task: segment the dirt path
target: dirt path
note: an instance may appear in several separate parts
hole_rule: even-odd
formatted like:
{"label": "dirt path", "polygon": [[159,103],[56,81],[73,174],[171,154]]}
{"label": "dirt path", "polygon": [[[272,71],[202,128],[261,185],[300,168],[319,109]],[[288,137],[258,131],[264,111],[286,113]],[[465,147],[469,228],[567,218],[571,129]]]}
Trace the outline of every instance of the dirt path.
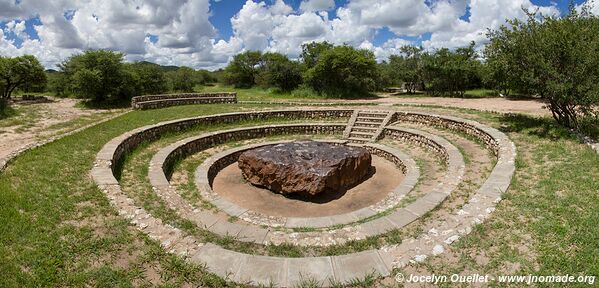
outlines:
{"label": "dirt path", "polygon": [[[387,93],[380,93],[378,98],[371,99],[347,100],[339,100],[335,99],[323,100],[315,100],[311,102],[330,103],[345,103],[350,102],[360,104],[376,104],[385,106],[400,105],[430,105],[448,107],[463,108],[504,113],[509,112],[526,114],[540,116],[550,115],[549,110],[543,108],[544,104],[540,101],[536,100],[522,100],[503,98],[499,97],[495,98],[462,98],[440,97],[417,96],[399,95],[395,95]],[[299,100],[292,100],[292,102],[307,102]],[[282,101],[270,101],[275,103]],[[281,103],[289,104],[289,101]]]}
{"label": "dirt path", "polygon": [[68,132],[85,125],[125,111],[124,109],[104,110],[83,109],[75,106],[81,100],[64,98],[49,98],[53,101],[48,103],[28,104],[16,104],[12,106],[16,114],[0,120],[0,160],[23,147],[52,136]]}
{"label": "dirt path", "polygon": [[370,100],[370,102],[382,104],[408,104],[431,105],[435,105],[447,107],[453,107],[466,108],[486,111],[505,112],[520,113],[536,115],[549,115],[549,111],[543,108],[544,104],[540,101],[536,100],[518,100],[498,97],[496,98],[481,98],[471,99],[440,97],[422,97],[396,96],[388,94],[381,94],[379,99]]}

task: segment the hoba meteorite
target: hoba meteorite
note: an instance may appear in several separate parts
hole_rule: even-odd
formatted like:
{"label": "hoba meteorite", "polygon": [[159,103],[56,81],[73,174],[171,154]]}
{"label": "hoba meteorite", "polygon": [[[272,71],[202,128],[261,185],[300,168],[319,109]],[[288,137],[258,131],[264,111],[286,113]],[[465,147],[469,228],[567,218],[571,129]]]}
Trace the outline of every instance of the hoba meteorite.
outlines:
{"label": "hoba meteorite", "polygon": [[296,141],[285,143],[265,146],[246,151],[239,156],[238,164],[244,178],[252,184],[266,188],[274,192],[286,195],[292,193],[313,196],[326,191],[335,192],[343,191],[359,183],[370,171],[372,159],[371,155],[365,148],[341,145],[336,145],[331,143],[312,141]]}

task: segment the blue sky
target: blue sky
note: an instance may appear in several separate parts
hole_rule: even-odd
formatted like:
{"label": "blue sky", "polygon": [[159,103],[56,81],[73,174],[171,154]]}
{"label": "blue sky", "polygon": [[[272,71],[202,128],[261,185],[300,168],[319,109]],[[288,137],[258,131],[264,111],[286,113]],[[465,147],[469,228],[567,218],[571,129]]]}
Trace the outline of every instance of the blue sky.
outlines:
{"label": "blue sky", "polygon": [[[26,54],[36,55],[48,67],[54,66],[68,56],[86,49],[109,49],[125,52],[129,61],[146,60],[169,65],[184,65],[200,68],[214,69],[225,65],[231,56],[244,50],[277,51],[297,58],[302,43],[313,41],[327,41],[339,44],[344,43],[373,51],[379,60],[383,60],[406,44],[422,45],[428,49],[446,47],[453,48],[463,46],[472,41],[484,45],[484,32],[488,28],[497,28],[506,18],[523,17],[521,8],[538,9],[545,14],[562,14],[568,9],[569,1],[529,0],[266,0],[175,0],[157,4],[136,0],[91,0],[84,3],[75,0],[47,1],[23,0],[0,0],[0,54],[8,56]],[[599,13],[599,5],[593,4],[592,11]],[[576,0],[575,5],[583,4],[584,0]]]}
{"label": "blue sky", "polygon": [[[233,34],[230,20],[241,8],[244,5],[245,1],[239,0],[227,0],[217,1],[211,0],[212,16],[211,15],[210,20],[215,27],[219,30],[219,39],[229,39]],[[542,6],[556,5],[562,12],[567,11],[570,0],[561,0],[557,1],[543,0],[533,0],[531,3]],[[386,28],[382,28],[377,34],[374,41],[375,45],[381,44],[390,38],[398,37]],[[300,5],[301,0],[286,0],[285,2],[294,8],[294,10],[298,10]],[[341,7],[347,4],[347,0],[335,0],[336,7]],[[470,15],[468,8],[462,17],[466,21]],[[585,2],[585,0],[574,0],[575,4],[580,4]],[[334,17],[334,9],[332,9],[331,17]],[[423,39],[429,38],[430,36],[423,35]],[[273,1],[265,1],[269,3]]]}

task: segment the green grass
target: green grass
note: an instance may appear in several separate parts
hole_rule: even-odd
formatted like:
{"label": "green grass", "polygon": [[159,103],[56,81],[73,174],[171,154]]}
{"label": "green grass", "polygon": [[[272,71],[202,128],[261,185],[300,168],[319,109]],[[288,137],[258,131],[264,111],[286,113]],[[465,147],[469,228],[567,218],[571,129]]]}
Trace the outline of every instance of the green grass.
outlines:
{"label": "green grass", "polygon": [[[18,115],[18,113],[14,108],[10,106],[7,106],[1,109],[0,110],[0,121]],[[2,123],[1,121],[2,125],[4,125],[3,121]]]}
{"label": "green grass", "polygon": [[[325,95],[320,95],[310,89],[302,87],[299,88],[290,92],[283,92],[273,88],[267,89],[258,87],[254,87],[245,89],[241,88],[236,88],[218,83],[213,86],[196,86],[194,90],[196,92],[236,92],[238,101],[269,101],[292,100],[300,102],[315,101],[328,99],[331,100],[345,100],[337,97],[328,97]],[[377,96],[373,94],[369,95],[363,96],[357,96],[354,98],[350,98],[344,99],[348,101],[360,99],[366,99],[377,98]]]}
{"label": "green grass", "polygon": [[498,93],[494,90],[481,88],[482,89],[475,89],[467,90],[464,95],[464,98],[482,98],[495,97],[499,97]]}
{"label": "green grass", "polygon": [[[217,281],[212,286],[217,287],[224,282],[208,274],[204,269],[186,264],[182,267],[179,258],[166,255],[157,244],[129,227],[126,221],[118,216],[105,197],[86,174],[92,167],[96,152],[109,140],[133,128],[176,118],[238,110],[242,107],[247,108],[257,107],[250,105],[211,105],[207,106],[185,106],[149,111],[137,111],[23,154],[4,171],[0,173],[0,222],[0,274],[5,276],[0,279],[0,287],[69,286],[100,285],[99,278],[108,286],[136,283],[149,276],[140,270],[157,270],[162,283],[177,286],[184,282],[204,285],[206,281]],[[119,267],[110,259],[123,257],[124,251],[135,251],[138,255],[123,267]],[[110,219],[96,223],[97,219]]]}
{"label": "green grass", "polygon": [[[96,154],[107,141],[134,128],[172,119],[271,106],[230,104],[181,106],[157,110],[132,112],[115,119],[22,154],[0,174],[0,272],[0,287],[75,286],[125,287],[158,285],[176,287],[186,284],[204,287],[222,287],[235,285],[209,273],[203,267],[187,264],[180,258],[165,253],[156,243],[130,226],[110,205],[104,194],[96,187],[87,174],[91,168]],[[514,141],[518,149],[517,170],[512,185],[489,219],[474,228],[473,232],[456,243],[442,256],[431,258],[419,267],[438,274],[466,272],[549,275],[554,274],[599,275],[599,228],[599,196],[599,156],[564,129],[555,125],[552,119],[521,116],[510,116],[455,109],[455,114],[467,114],[469,118],[489,124],[502,130]],[[380,241],[380,237],[350,244],[356,251]],[[288,253],[290,257],[304,251],[271,246],[273,253]],[[367,277],[353,283],[357,285],[373,285],[376,281]],[[445,254],[455,255],[455,261],[448,258]],[[331,254],[343,252],[339,249]]]}
{"label": "green grass", "polygon": [[8,107],[2,112],[0,112],[0,128],[4,128],[14,126],[20,126],[19,129],[25,129],[33,127],[35,123],[36,119],[41,118],[42,108],[39,106],[35,105],[19,106]]}
{"label": "green grass", "polygon": [[326,98],[313,93],[299,93],[293,94],[290,92],[281,92],[274,89],[267,89],[256,87],[244,89],[219,84],[212,86],[195,86],[195,92],[236,92],[238,101],[264,101],[287,100],[320,100]]}

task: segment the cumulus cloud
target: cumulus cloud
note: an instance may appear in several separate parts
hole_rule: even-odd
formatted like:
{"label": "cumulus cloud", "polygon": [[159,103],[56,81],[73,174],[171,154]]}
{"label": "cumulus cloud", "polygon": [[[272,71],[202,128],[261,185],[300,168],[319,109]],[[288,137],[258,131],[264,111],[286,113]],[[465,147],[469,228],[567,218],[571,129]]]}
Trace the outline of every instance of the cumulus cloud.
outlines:
{"label": "cumulus cloud", "polygon": [[335,4],[334,0],[305,0],[307,1],[302,1],[300,4],[300,10],[306,12],[325,11],[330,9],[334,7],[336,5]]}
{"label": "cumulus cloud", "polygon": [[473,0],[469,3],[470,13],[469,21],[458,19],[453,23],[452,29],[448,29],[440,33],[433,33],[430,40],[422,42],[425,48],[458,47],[462,47],[467,45],[472,41],[476,42],[479,46],[486,43],[486,33],[488,29],[496,29],[505,24],[505,20],[515,18],[524,19],[526,15],[523,9],[531,11],[537,11],[545,15],[559,15],[559,10],[553,6],[537,6],[533,4],[528,0],[513,0],[509,1],[497,0]]}
{"label": "cumulus cloud", "polygon": [[[352,0],[343,6],[335,7],[335,0],[304,0],[299,3],[299,8],[295,9],[283,0],[246,0],[243,6],[230,20],[233,34],[227,39],[223,39],[209,20],[212,14],[209,0],[173,0],[169,1],[151,0],[50,0],[46,1],[26,0],[0,0],[0,22],[4,23],[4,29],[0,31],[0,54],[5,55],[33,54],[39,58],[45,66],[51,68],[69,56],[87,49],[109,49],[125,52],[128,60],[146,60],[166,65],[183,65],[198,68],[216,68],[224,66],[235,53],[246,50],[277,51],[295,58],[300,54],[302,44],[314,41],[327,41],[337,44],[347,44],[373,51],[378,60],[385,60],[389,55],[398,53],[400,46],[413,43],[401,38],[418,39],[424,34],[431,36],[421,43],[427,49],[466,46],[471,40],[483,45],[485,41],[485,33],[488,28],[494,29],[503,24],[506,18],[525,18],[523,8],[554,15],[560,12],[553,6],[537,6],[528,0]],[[29,37],[25,21],[38,18],[33,29],[38,37]],[[390,39],[375,39],[382,28],[392,33]],[[589,4],[592,12],[599,14],[599,1]],[[467,10],[470,14],[468,18],[463,17]]]}

